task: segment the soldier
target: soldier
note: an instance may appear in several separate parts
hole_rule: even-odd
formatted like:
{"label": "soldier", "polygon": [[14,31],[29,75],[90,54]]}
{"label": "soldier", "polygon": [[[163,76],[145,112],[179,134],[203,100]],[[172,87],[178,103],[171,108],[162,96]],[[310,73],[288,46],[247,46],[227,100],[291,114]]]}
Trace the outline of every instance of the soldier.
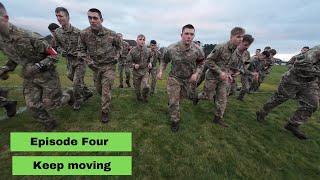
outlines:
{"label": "soldier", "polygon": [[82,59],[78,59],[77,54],[78,39],[80,34],[80,30],[70,24],[69,19],[70,21],[69,13],[67,9],[63,7],[57,7],[55,10],[56,17],[61,27],[57,29],[53,34],[54,39],[53,40],[61,52],[62,56],[67,59],[67,78],[73,82],[73,89],[75,101],[74,100],[73,109],[76,110],[80,110],[81,104],[93,95],[91,91],[85,86],[84,79],[86,68],[85,63]]}
{"label": "soldier", "polygon": [[261,53],[261,49],[256,49],[255,55],[253,55],[253,58],[258,58],[259,54]]}
{"label": "soldier", "polygon": [[[243,63],[241,74],[241,80],[242,86],[240,92],[240,93],[237,99],[241,101],[243,101],[244,95],[249,92],[250,86],[251,81],[252,83],[252,79],[257,79],[258,73],[254,71],[250,71],[249,67],[250,61],[250,55],[248,51],[247,50],[250,46],[254,40],[254,38],[250,35],[244,35],[244,37],[242,43],[238,46],[237,50],[238,48],[240,52],[243,51],[242,57]],[[256,55],[261,56],[260,52]],[[255,58],[258,59],[258,58],[259,57]],[[251,69],[252,67],[252,66],[250,67]]]}
{"label": "soldier", "polygon": [[[151,53],[149,49],[145,46],[145,41],[146,39],[144,35],[141,34],[137,36],[137,46],[131,49],[127,57],[127,62],[131,64],[133,68],[133,83],[135,90],[136,96],[138,101],[148,102],[148,96],[150,88],[149,89],[148,81],[149,75],[149,71],[152,67],[151,57]],[[141,91],[141,85],[142,87],[142,94]]]}
{"label": "soldier", "polygon": [[54,65],[57,60],[57,53],[44,41],[25,31],[24,31],[9,23],[9,17],[4,7],[0,2],[0,36],[6,46],[1,46],[1,50],[7,55],[9,60],[2,68],[1,76],[6,73],[15,69],[17,65],[22,65],[22,76],[24,80],[23,85],[23,92],[27,107],[31,112],[34,118],[35,118],[44,125],[47,130],[51,130],[57,125],[55,120],[51,117],[46,109],[63,105],[70,101],[70,94],[63,94],[61,90],[59,77]]}
{"label": "soldier", "polygon": [[287,62],[288,66],[288,67],[290,70],[293,66],[296,60],[300,58],[304,58],[304,54],[308,51],[309,51],[310,48],[307,46],[306,46],[302,48],[300,53],[294,56]]}
{"label": "soldier", "polygon": [[[266,63],[268,60],[270,56],[270,55],[269,51],[263,51],[258,58],[253,59],[250,63],[248,69],[250,71],[253,73],[251,77],[251,80],[250,91],[257,91],[262,83],[265,76],[266,70]],[[248,93],[247,91],[246,93]]]}
{"label": "soldier", "polygon": [[54,48],[56,49],[56,46],[52,40],[53,38],[53,34],[57,28],[61,27],[55,23],[50,23],[48,27],[49,30],[51,34],[46,36],[47,37],[42,38],[45,40]]}
{"label": "soldier", "polygon": [[118,65],[119,77],[120,83],[119,88],[123,88],[123,71],[125,71],[126,79],[126,83],[129,88],[131,87],[130,80],[130,76],[131,72],[130,69],[130,65],[126,62],[127,56],[130,50],[130,44],[123,40],[123,35],[121,33],[117,33],[117,34],[120,38],[122,41],[122,51],[119,60]]}
{"label": "soldier", "polygon": [[270,111],[279,105],[290,99],[297,99],[299,103],[299,107],[292,116],[284,127],[284,128],[293,133],[293,135],[300,139],[307,139],[307,136],[303,132],[299,130],[299,126],[308,120],[311,116],[316,110],[319,104],[319,91],[318,80],[320,72],[320,44],[311,49],[306,53],[303,58],[297,60],[292,68],[284,74],[277,90],[267,103],[264,104],[262,108],[256,113],[258,122],[264,122],[266,117]]}
{"label": "soldier", "polygon": [[93,8],[89,9],[87,13],[90,26],[82,31],[81,31],[79,39],[78,50],[78,55],[79,61],[83,60],[87,63],[89,68],[93,70],[93,78],[95,86],[97,91],[101,96],[101,120],[103,124],[109,122],[109,117],[111,98],[111,91],[115,76],[116,65],[120,55],[122,49],[121,46],[121,39],[117,36],[115,32],[102,26],[103,19],[100,10]]}
{"label": "soldier", "polygon": [[157,48],[157,42],[155,40],[151,40],[150,43],[150,44],[152,67],[149,71],[151,76],[151,86],[150,95],[152,96],[155,92],[156,85],[157,81],[157,78],[158,64],[160,64],[161,55]]}
{"label": "soldier", "polygon": [[236,27],[231,30],[231,34],[230,39],[227,43],[216,45],[212,52],[207,56],[206,63],[209,68],[206,74],[205,80],[205,84],[203,92],[199,94],[199,99],[206,99],[213,100],[215,96],[215,101],[217,108],[215,115],[212,122],[220,125],[224,127],[228,127],[228,125],[223,121],[223,117],[227,102],[227,88],[229,76],[231,75],[230,65],[232,58],[234,52],[237,47],[242,41],[245,31],[242,27]]}
{"label": "soldier", "polygon": [[198,78],[199,73],[202,71],[203,65],[204,56],[200,49],[196,44],[192,42],[195,35],[195,29],[193,25],[189,24],[183,26],[181,36],[181,41],[180,41],[169,46],[164,53],[163,58],[160,69],[157,76],[160,80],[166,68],[168,63],[171,62],[172,66],[168,79],[167,84],[167,91],[169,99],[169,112],[172,123],[171,125],[171,129],[173,132],[177,132],[179,128],[180,114],[180,101],[184,98],[188,98],[192,100],[196,98],[196,94],[194,94],[193,88],[196,87],[196,82]]}

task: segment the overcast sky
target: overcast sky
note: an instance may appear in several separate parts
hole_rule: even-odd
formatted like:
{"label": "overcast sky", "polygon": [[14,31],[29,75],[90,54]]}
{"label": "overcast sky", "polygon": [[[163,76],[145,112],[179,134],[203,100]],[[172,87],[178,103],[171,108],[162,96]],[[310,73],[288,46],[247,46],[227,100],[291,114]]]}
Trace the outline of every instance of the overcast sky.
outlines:
{"label": "overcast sky", "polygon": [[257,47],[263,49],[267,44],[279,52],[278,57],[286,59],[293,54],[298,53],[302,46],[313,46],[319,43],[319,37],[320,28],[319,17],[320,1],[312,0],[279,0],[259,1],[249,0],[245,1],[235,0],[197,0],[162,0],[158,1],[142,0],[110,0],[106,1],[100,0],[36,0],[30,1],[6,0],[1,2],[7,7],[11,22],[21,27],[38,32],[43,35],[49,34],[47,27],[50,22],[57,22],[54,13],[55,7],[62,6],[68,9],[71,17],[71,24],[81,29],[85,28],[89,25],[86,14],[87,10],[91,8],[97,8],[101,10],[104,18],[104,26],[117,32],[123,33],[126,39],[136,39],[136,36],[141,33],[146,35],[148,41],[155,38],[162,46],[166,46],[179,40],[180,36],[181,27],[186,24],[190,23],[194,25],[196,29],[196,35],[195,39],[199,40],[203,43],[221,43],[227,41],[229,37],[230,31],[234,26],[240,26],[246,29],[246,32],[254,36],[255,41],[250,50],[253,53]]}

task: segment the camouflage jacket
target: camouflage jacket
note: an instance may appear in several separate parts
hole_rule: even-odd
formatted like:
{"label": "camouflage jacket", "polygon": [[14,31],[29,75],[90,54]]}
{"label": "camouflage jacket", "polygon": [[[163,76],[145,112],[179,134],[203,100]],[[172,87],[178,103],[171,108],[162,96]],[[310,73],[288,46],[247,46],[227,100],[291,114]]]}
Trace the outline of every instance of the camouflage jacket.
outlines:
{"label": "camouflage jacket", "polygon": [[150,48],[151,56],[151,60],[150,60],[152,63],[152,67],[153,69],[157,69],[157,64],[160,64],[161,62],[161,53],[157,50],[152,51]]}
{"label": "camouflage jacket", "polygon": [[64,57],[69,56],[77,56],[77,51],[79,35],[80,35],[80,30],[76,28],[71,25],[68,26],[70,27],[65,28],[61,27],[57,29],[56,30],[54,34],[53,41],[54,41],[56,46],[60,49],[62,54]]}
{"label": "camouflage jacket", "polygon": [[121,39],[117,36],[115,32],[104,27],[97,31],[92,30],[90,26],[82,31],[80,33],[78,44],[78,58],[95,64],[99,66],[100,65],[113,64],[117,63],[117,61],[120,55],[122,49],[121,44]]}
{"label": "camouflage jacket", "polygon": [[217,76],[219,76],[222,71],[227,72],[229,72],[230,68],[230,64],[232,59],[232,56],[235,50],[236,50],[236,46],[232,45],[231,42],[226,42],[228,43],[220,44],[216,45],[214,49],[212,51],[208,56],[206,60],[206,63],[209,68],[208,72],[206,74],[206,78],[211,79],[212,79]]}
{"label": "camouflage jacket", "polygon": [[[127,57],[127,62],[132,65],[133,68],[133,73],[137,73],[141,75],[142,75],[148,72],[148,65],[151,61],[151,54],[149,49],[145,46],[141,48],[137,46],[133,48],[132,48],[128,54]],[[139,64],[139,69],[135,69],[133,66],[135,64]]]}
{"label": "camouflage jacket", "polygon": [[292,68],[288,71],[287,76],[288,74],[290,75],[294,78],[298,79],[301,81],[307,82],[315,80],[320,77],[320,45],[314,47],[307,52],[303,54],[302,53],[303,57],[299,57],[295,62]]}
{"label": "camouflage jacket", "polygon": [[304,57],[304,53],[300,53],[294,56],[287,62],[289,70],[290,69],[291,69],[296,61],[298,60],[302,60]]}
{"label": "camouflage jacket", "polygon": [[2,37],[0,38],[2,42],[1,44],[5,44],[5,46],[1,45],[1,49],[4,54],[8,56],[8,61],[5,66],[9,71],[13,71],[17,65],[21,65],[23,67],[22,72],[23,77],[30,76],[30,73],[26,72],[26,67],[29,67],[35,65],[35,63],[40,63],[48,67],[48,69],[54,69],[55,67],[54,65],[57,61],[56,57],[48,55],[47,50],[51,47],[43,40],[41,40],[41,37],[37,34],[26,31],[19,28],[9,23],[9,37]]}
{"label": "camouflage jacket", "polygon": [[232,55],[231,61],[230,64],[230,70],[234,73],[241,72],[239,73],[243,74],[247,73],[247,63],[249,62],[250,54],[247,50],[245,51],[241,54],[237,48]]}
{"label": "camouflage jacket", "polygon": [[194,43],[192,43],[187,49],[184,45],[182,41],[180,41],[169,46],[165,51],[163,57],[163,63],[167,64],[170,62],[172,63],[171,70],[169,76],[174,77],[178,79],[185,80],[190,78],[192,74],[202,72],[204,63],[204,56],[199,47]]}
{"label": "camouflage jacket", "polygon": [[256,72],[260,74],[258,75],[264,75],[265,71],[265,60],[261,60],[257,58],[254,58],[250,63],[247,69],[247,71],[248,69],[247,74],[252,74],[252,72]]}

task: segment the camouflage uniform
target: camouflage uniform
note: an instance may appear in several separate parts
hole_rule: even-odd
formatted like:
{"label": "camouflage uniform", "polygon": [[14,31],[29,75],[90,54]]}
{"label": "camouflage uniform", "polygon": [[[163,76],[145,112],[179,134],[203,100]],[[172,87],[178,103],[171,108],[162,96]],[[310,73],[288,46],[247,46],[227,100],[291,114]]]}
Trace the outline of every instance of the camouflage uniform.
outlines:
{"label": "camouflage uniform", "polygon": [[291,69],[294,65],[294,63],[298,60],[300,60],[304,58],[304,54],[306,53],[300,53],[294,56],[287,62],[288,66],[288,69]]}
{"label": "camouflage uniform", "polygon": [[[127,62],[133,65],[135,64],[139,64],[139,68],[137,69],[136,70],[133,66],[133,84],[135,89],[136,95],[138,100],[141,100],[141,93],[145,101],[147,97],[149,92],[149,86],[148,81],[149,77],[148,68],[148,64],[150,63],[151,57],[151,53],[149,49],[145,46],[141,48],[142,47],[135,46],[137,47],[132,48],[129,53],[127,57]],[[142,94],[141,91],[141,84],[142,86]]]}
{"label": "camouflage uniform", "polygon": [[231,74],[230,67],[232,56],[237,46],[232,45],[231,42],[228,42],[223,44],[217,45],[215,47],[212,51],[208,56],[206,60],[206,63],[209,68],[206,74],[205,80],[205,84],[203,92],[199,94],[199,99],[206,99],[213,100],[215,97],[215,102],[217,107],[217,111],[215,112],[215,116],[222,118],[226,107],[227,102],[227,98],[228,92],[227,93],[228,80],[222,81],[220,78],[220,74],[222,71]]}
{"label": "camouflage uniform", "polygon": [[115,76],[116,64],[120,54],[121,50],[121,39],[117,36],[115,32],[104,27],[97,31],[92,29],[89,27],[81,31],[79,39],[78,50],[78,58],[87,62],[89,67],[93,70],[93,76],[94,84],[98,93],[101,95],[101,108],[102,113],[109,113],[110,109],[111,97],[111,91]]}
{"label": "camouflage uniform", "polygon": [[296,61],[293,67],[288,71],[284,74],[276,92],[267,103],[263,105],[263,108],[259,111],[261,115],[265,116],[274,108],[281,104],[290,99],[297,99],[299,103],[299,107],[294,114],[289,120],[288,122],[293,125],[297,127],[301,124],[307,121],[316,110],[319,105],[319,91],[318,80],[320,73],[320,44],[307,52],[302,59]]}
{"label": "camouflage uniform", "polygon": [[77,53],[78,39],[80,34],[80,30],[76,28],[71,25],[69,25],[69,26],[65,28],[61,27],[57,29],[56,30],[54,34],[54,41],[61,51],[63,58],[64,56],[67,60],[67,76],[73,83],[73,88],[74,92],[75,100],[81,102],[87,98],[88,96],[92,95],[92,92],[85,86],[84,79],[86,68],[85,63],[83,60],[79,60],[77,57]]}
{"label": "camouflage uniform", "polygon": [[22,76],[24,80],[23,85],[23,92],[27,107],[32,113],[33,117],[46,126],[50,127],[55,121],[48,113],[46,109],[60,106],[65,104],[70,100],[70,95],[66,94],[63,94],[61,90],[59,77],[54,65],[56,61],[55,57],[47,54],[49,47],[49,45],[32,34],[18,28],[11,24],[9,24],[9,37],[3,37],[6,46],[1,49],[10,59],[4,67],[9,71],[13,71],[17,65],[22,65]]}
{"label": "camouflage uniform", "polygon": [[250,55],[248,51],[247,50],[245,51],[241,54],[238,49],[236,49],[232,56],[232,61],[230,65],[231,73],[231,77],[229,80],[229,95],[232,95],[236,93],[237,87],[236,76],[233,74],[237,73],[240,73],[241,75],[242,76],[245,72],[245,61],[248,61],[250,57]]}
{"label": "camouflage uniform", "polygon": [[130,45],[125,41],[122,41],[122,51],[119,60],[118,68],[119,74],[120,86],[123,86],[123,70],[125,71],[126,79],[126,84],[129,86],[127,87],[131,87],[130,82],[130,73],[131,75],[130,65],[128,64],[126,59],[130,49]]}
{"label": "camouflage uniform", "polygon": [[203,68],[203,64],[204,56],[199,47],[192,43],[187,49],[184,45],[182,41],[171,45],[167,49],[164,54],[162,63],[167,64],[171,61],[172,65],[171,70],[168,79],[167,86],[167,90],[169,98],[169,111],[170,117],[173,122],[179,122],[180,118],[180,101],[184,98],[188,98],[192,100],[197,97],[195,93],[194,88],[196,88],[196,82],[192,83],[189,82],[192,74],[196,73],[199,75]]}
{"label": "camouflage uniform", "polygon": [[161,59],[161,55],[159,51],[157,50],[152,51],[151,49],[152,69],[148,70],[150,71],[151,79],[151,87],[150,94],[154,94],[156,86],[157,80],[157,75],[158,69],[157,65],[158,63],[160,64]]}

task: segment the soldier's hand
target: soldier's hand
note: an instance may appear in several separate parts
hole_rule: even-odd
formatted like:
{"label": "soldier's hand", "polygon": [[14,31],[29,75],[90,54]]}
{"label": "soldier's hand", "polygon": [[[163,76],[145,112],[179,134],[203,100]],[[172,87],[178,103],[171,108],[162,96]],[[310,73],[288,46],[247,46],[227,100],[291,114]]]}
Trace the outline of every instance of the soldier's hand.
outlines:
{"label": "soldier's hand", "polygon": [[162,80],[162,71],[159,71],[157,75],[157,78],[160,80]]}
{"label": "soldier's hand", "polygon": [[135,69],[139,69],[140,65],[139,64],[135,64],[134,67]]}
{"label": "soldier's hand", "polygon": [[150,62],[148,65],[149,70],[150,69],[152,69],[152,64]]}
{"label": "soldier's hand", "polygon": [[221,72],[220,74],[220,78],[222,81],[226,81],[228,77],[227,73],[225,72]]}
{"label": "soldier's hand", "polygon": [[192,74],[192,75],[189,81],[192,83],[196,82],[197,81],[197,77],[198,77],[197,73],[196,73]]}

